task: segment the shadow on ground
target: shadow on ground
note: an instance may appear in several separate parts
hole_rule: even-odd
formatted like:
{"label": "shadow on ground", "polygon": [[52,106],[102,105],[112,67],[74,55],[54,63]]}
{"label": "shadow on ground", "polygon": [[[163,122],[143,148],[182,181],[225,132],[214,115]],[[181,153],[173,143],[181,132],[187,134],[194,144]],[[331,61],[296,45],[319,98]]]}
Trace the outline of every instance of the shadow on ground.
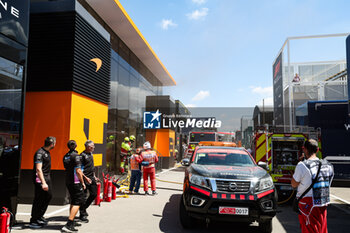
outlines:
{"label": "shadow on ground", "polygon": [[[41,232],[56,231],[60,231],[64,224],[54,223],[49,223],[48,225],[40,229],[35,229],[35,231]],[[32,229],[29,227],[29,223],[21,222],[17,224],[13,227],[13,230],[23,230]]]}
{"label": "shadow on ground", "polygon": [[182,232],[191,233],[202,233],[206,232],[210,233],[214,233],[228,232],[228,230],[232,231],[234,229],[235,232],[256,233],[260,232],[257,224],[256,223],[249,226],[239,225],[237,223],[215,222],[210,223],[208,229],[204,221],[197,221],[193,229],[186,230],[182,228],[179,218],[179,203],[181,198],[181,194],[175,194],[170,197],[163,210],[162,217],[159,227],[161,231],[167,233],[178,233]]}
{"label": "shadow on ground", "polygon": [[[48,221],[48,225],[40,229],[35,229],[35,231],[43,232],[52,231],[50,230],[56,231],[61,230],[62,226],[63,227],[67,220],[67,216],[56,216],[52,217],[46,218],[49,222]],[[19,221],[13,228],[13,230],[20,230],[31,229],[29,226],[29,222],[27,222]]]}

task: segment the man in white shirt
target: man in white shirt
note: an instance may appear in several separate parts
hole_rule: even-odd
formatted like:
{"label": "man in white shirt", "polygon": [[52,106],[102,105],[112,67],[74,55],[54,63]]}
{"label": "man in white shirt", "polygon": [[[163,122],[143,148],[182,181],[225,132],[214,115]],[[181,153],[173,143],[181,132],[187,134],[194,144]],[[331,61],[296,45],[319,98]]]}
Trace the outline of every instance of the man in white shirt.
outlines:
{"label": "man in white shirt", "polygon": [[327,233],[327,206],[329,202],[329,190],[333,175],[333,166],[325,160],[321,161],[317,158],[316,154],[318,150],[318,142],[312,139],[305,141],[303,149],[306,160],[298,163],[295,170],[291,184],[293,188],[297,188],[297,199],[308,189],[312,183],[312,180],[316,178],[319,166],[321,166],[319,174],[313,186],[304,196],[299,202],[299,220],[302,232],[303,233],[314,232]]}

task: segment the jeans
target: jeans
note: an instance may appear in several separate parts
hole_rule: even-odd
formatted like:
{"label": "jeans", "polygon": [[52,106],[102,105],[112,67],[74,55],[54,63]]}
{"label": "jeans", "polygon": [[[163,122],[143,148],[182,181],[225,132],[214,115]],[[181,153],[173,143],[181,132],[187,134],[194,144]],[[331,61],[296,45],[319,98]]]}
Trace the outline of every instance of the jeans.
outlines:
{"label": "jeans", "polygon": [[132,170],[131,173],[131,177],[129,191],[133,191],[134,188],[135,182],[136,182],[135,190],[134,191],[137,192],[139,191],[140,184],[141,180],[141,176],[142,174],[140,170]]}

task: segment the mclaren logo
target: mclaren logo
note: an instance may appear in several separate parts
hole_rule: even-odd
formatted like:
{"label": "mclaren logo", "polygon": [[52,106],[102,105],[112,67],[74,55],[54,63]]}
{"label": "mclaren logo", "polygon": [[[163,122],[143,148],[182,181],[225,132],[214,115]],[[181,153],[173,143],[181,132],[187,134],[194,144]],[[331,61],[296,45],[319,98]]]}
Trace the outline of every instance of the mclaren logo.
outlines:
{"label": "mclaren logo", "polygon": [[98,58],[94,58],[89,61],[91,61],[95,63],[96,65],[96,72],[101,68],[102,64],[102,60]]}

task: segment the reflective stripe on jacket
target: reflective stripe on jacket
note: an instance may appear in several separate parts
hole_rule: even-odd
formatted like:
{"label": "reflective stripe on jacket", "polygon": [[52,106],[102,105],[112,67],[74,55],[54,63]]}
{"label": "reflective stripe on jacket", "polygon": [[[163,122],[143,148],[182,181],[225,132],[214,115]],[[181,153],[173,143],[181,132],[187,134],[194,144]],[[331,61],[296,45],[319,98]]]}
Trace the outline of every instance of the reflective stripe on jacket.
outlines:
{"label": "reflective stripe on jacket", "polygon": [[144,166],[144,168],[148,168],[155,167],[154,164],[158,162],[158,157],[155,151],[149,150],[145,151],[144,150],[141,154],[143,161],[145,161],[149,162],[150,165],[146,166]]}

